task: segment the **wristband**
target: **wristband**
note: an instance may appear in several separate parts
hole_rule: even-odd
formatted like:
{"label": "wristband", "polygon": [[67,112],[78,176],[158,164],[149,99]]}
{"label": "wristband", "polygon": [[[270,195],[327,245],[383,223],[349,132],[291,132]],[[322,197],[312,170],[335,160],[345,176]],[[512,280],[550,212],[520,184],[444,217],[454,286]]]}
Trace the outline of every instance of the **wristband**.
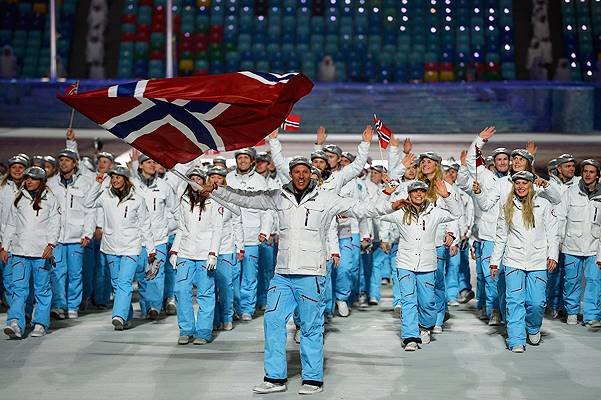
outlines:
{"label": "wristband", "polygon": [[209,252],[208,255],[213,256],[215,256],[215,252]]}
{"label": "wristband", "polygon": [[498,266],[494,265],[490,265],[489,268],[492,269],[496,269],[494,270],[498,269]]}

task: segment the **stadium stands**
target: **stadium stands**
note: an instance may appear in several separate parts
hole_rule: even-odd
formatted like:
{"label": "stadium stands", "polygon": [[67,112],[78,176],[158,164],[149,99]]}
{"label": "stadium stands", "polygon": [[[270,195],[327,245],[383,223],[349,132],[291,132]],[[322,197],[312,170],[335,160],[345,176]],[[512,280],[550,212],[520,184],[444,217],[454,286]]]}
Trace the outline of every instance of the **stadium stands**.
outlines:
{"label": "stadium stands", "polygon": [[[43,77],[49,75],[49,61],[50,57],[49,44],[49,14],[47,1],[25,1],[3,0],[0,4],[0,47],[7,45],[11,46],[18,62],[17,76],[24,78]],[[57,1],[57,48],[59,72],[64,76],[68,68],[75,13],[77,4],[76,0]]]}

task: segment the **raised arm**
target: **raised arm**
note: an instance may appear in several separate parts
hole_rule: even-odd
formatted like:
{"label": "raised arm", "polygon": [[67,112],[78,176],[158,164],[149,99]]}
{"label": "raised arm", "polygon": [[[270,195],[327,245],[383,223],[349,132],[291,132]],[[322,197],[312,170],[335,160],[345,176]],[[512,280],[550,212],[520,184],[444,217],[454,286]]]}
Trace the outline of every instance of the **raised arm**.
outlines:
{"label": "raised arm", "polygon": [[286,183],[290,182],[290,176],[289,165],[282,153],[282,147],[281,143],[278,138],[278,131],[277,129],[269,135],[269,142],[271,149],[271,156],[275,166],[278,174],[281,178],[282,182]]}
{"label": "raised arm", "polygon": [[220,187],[213,190],[213,188],[205,186],[205,192],[211,193],[211,196],[220,201],[234,204],[240,207],[261,210],[276,210],[277,206],[276,197],[280,195],[281,191],[280,189],[274,190],[252,191],[237,190],[230,187]]}
{"label": "raised arm", "polygon": [[324,183],[324,187],[333,191],[338,194],[342,188],[349,182],[356,177],[360,175],[367,161],[371,141],[373,137],[373,130],[371,126],[367,126],[363,132],[362,137],[362,142],[359,144],[358,149],[357,156],[353,162],[340,170],[340,172],[332,177],[331,180]]}
{"label": "raised arm", "polygon": [[105,176],[98,175],[96,178],[96,182],[92,184],[90,190],[84,199],[84,208],[94,208],[102,206],[101,201],[101,195],[103,192],[102,187],[102,183],[105,178]]}

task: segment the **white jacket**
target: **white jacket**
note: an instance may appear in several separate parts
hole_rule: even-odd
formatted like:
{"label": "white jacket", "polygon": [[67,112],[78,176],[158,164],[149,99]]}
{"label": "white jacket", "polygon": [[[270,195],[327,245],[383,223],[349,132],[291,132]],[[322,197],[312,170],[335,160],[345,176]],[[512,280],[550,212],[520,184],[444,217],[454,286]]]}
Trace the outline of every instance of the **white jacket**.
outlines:
{"label": "white jacket", "polygon": [[62,184],[59,176],[51,181],[48,185],[58,200],[61,211],[61,233],[59,239],[59,243],[67,244],[80,242],[85,237],[92,239],[96,223],[95,219],[96,213],[96,209],[85,207],[84,200],[85,196],[89,193],[94,182],[78,170],[73,176],[73,182],[66,187]]}
{"label": "white jacket", "polygon": [[196,204],[192,210],[190,199],[186,193],[181,199],[179,210],[179,219],[178,228],[171,251],[177,253],[178,258],[185,258],[195,260],[207,260],[210,252],[218,257],[220,248],[224,224],[224,208],[213,200],[207,199],[203,210]]}
{"label": "white jacket", "polygon": [[[361,174],[368,158],[370,143],[366,142],[361,142],[358,147],[356,158],[352,163],[339,170],[333,171],[329,178],[323,182],[320,189],[332,191],[337,194],[344,186],[354,178]],[[290,177],[289,164],[282,154],[282,147],[280,142],[277,138],[268,140],[272,151],[272,159],[278,172],[278,176],[286,183],[290,182]],[[316,145],[314,150],[321,150],[323,146]]]}
{"label": "white jacket", "polygon": [[177,220],[178,215],[177,210],[178,206],[174,191],[170,185],[165,181],[157,177],[153,181],[149,186],[142,182],[140,177],[132,179],[137,190],[144,198],[149,212],[152,231],[155,242],[155,246],[167,243],[169,234],[169,225],[171,220]]}
{"label": "white jacket", "polygon": [[[241,212],[244,236],[244,244],[250,246],[260,244],[258,239],[260,232],[269,238],[273,227],[272,215],[266,211],[260,211],[247,209],[242,207]],[[264,177],[253,170],[245,174],[240,174],[236,170],[229,172],[226,178],[227,183],[231,188],[249,191],[263,191],[267,190],[267,183]]]}
{"label": "white jacket", "polygon": [[438,203],[444,203],[444,207],[436,206],[430,203],[425,210],[418,215],[417,222],[413,219],[410,225],[406,225],[403,220],[404,214],[404,210],[400,210],[390,215],[385,216],[380,219],[395,224],[398,228],[400,235],[396,260],[396,267],[417,272],[428,272],[435,271],[437,267],[436,241],[439,230],[439,225],[454,221],[461,217],[461,206],[455,196],[450,195],[449,197],[439,199]]}
{"label": "white jacket", "polygon": [[286,184],[283,189],[259,192],[250,192],[225,188],[219,188],[213,192],[213,196],[227,202],[248,208],[262,210],[276,210],[280,221],[280,239],[277,257],[276,272],[281,274],[326,276],[326,263],[331,247],[327,245],[327,238],[332,226],[331,221],[337,214],[352,215],[358,218],[365,217],[373,217],[386,214],[393,211],[390,203],[381,200],[376,202],[366,203],[359,203],[350,199],[342,198],[335,194],[315,187],[301,199],[299,204],[291,190],[291,184]]}
{"label": "white jacket", "polygon": [[14,182],[9,179],[5,185],[0,187],[0,236],[4,229],[9,217],[9,213],[11,205],[15,198],[16,194],[19,190]]}
{"label": "white jacket", "polygon": [[102,189],[101,184],[95,183],[85,199],[85,206],[90,208],[97,207],[102,208],[103,219],[102,223],[103,233],[100,250],[106,254],[124,256],[139,256],[142,246],[145,246],[148,253],[155,253],[155,248],[149,213],[144,198],[134,185],[129,194],[121,201],[111,192],[110,188]]}
{"label": "white jacket", "polygon": [[472,190],[474,179],[470,176],[467,168],[462,166],[459,171],[457,183],[459,188],[471,196],[474,205],[473,209],[474,215],[474,219],[471,231],[473,238],[478,241],[494,241],[496,234],[496,226],[498,218],[499,208],[499,201],[486,204],[487,209],[484,209],[484,202],[478,201],[486,192],[490,198],[498,198],[499,187],[497,179],[491,171],[479,169],[478,179],[481,187],[481,194],[475,194]]}
{"label": "white jacket", "polygon": [[244,249],[243,233],[241,215],[237,215],[231,212],[229,209],[223,207],[223,229],[219,251],[221,255],[234,253],[238,253],[239,251]]}
{"label": "white jacket", "polygon": [[515,208],[511,227],[506,220],[504,212],[499,213],[496,236],[490,264],[499,266],[501,262],[504,266],[527,271],[546,270],[547,266],[547,259],[558,260],[559,245],[558,240],[558,220],[552,212],[552,205],[546,200],[535,196],[534,205],[534,213],[535,227],[529,230],[523,224],[522,203],[514,196],[513,201]]}
{"label": "white jacket", "polygon": [[559,234],[559,240],[562,245],[562,253],[577,256],[591,256],[596,255],[598,248],[600,233],[599,228],[601,224],[601,196],[594,197],[591,199],[582,191],[578,183],[569,187],[564,193],[561,204],[555,207],[555,211],[558,219],[559,226],[558,230]]}
{"label": "white jacket", "polygon": [[41,209],[37,211],[33,209],[33,199],[27,190],[23,189],[16,195],[23,194],[16,208],[13,200],[8,211],[8,218],[6,222],[5,228],[0,238],[0,242],[5,249],[14,255],[28,257],[40,258],[48,244],[57,245],[60,232],[61,213],[58,201],[54,195],[50,190],[46,189],[40,204]]}

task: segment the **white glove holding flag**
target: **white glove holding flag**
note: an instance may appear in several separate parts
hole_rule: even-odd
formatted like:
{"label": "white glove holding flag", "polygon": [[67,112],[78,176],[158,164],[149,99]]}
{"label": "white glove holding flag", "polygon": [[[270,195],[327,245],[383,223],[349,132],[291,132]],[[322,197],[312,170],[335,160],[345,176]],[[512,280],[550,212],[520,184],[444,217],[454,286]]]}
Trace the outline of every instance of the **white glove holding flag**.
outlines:
{"label": "white glove holding flag", "polygon": [[171,253],[171,254],[169,258],[169,262],[172,266],[175,271],[177,268],[177,253]]}
{"label": "white glove holding flag", "polygon": [[208,255],[207,263],[206,268],[207,266],[207,271],[212,271],[216,269],[217,259],[217,258],[215,255],[211,254]]}

